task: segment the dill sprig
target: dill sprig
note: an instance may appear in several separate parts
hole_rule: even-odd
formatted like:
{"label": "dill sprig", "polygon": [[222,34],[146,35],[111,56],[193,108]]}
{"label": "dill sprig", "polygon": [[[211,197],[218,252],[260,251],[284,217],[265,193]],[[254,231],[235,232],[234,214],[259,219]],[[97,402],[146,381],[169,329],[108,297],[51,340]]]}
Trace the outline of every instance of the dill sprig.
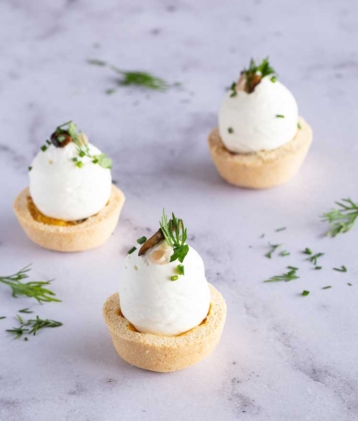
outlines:
{"label": "dill sprig", "polygon": [[[167,82],[160,78],[148,72],[138,71],[125,71],[113,65],[103,61],[95,59],[91,59],[86,61],[90,64],[95,65],[103,67],[107,67],[121,76],[121,78],[116,82],[121,86],[127,86],[132,85],[142,87],[147,89],[161,91],[163,92],[168,90],[170,86]],[[112,93],[115,91],[112,89],[106,92],[108,93]]]}
{"label": "dill sprig", "polygon": [[[269,58],[267,56],[258,66],[255,61],[251,58],[249,68],[242,71],[242,74],[245,75],[246,80],[246,84],[245,89],[247,93],[252,93],[257,85],[259,84],[264,77],[271,74],[275,74],[275,70],[270,66],[269,62]],[[271,82],[275,83],[277,79],[276,78],[272,79],[271,77]]]}
{"label": "dill sprig", "polygon": [[30,268],[30,264],[19,271],[15,274],[8,276],[4,276],[0,277],[0,283],[7,285],[12,289],[12,297],[25,296],[30,297],[36,299],[39,303],[46,302],[60,302],[61,300],[54,298],[56,294],[43,286],[49,285],[52,281],[34,281],[23,283],[21,281],[28,278],[28,273],[31,269]]}
{"label": "dill sprig", "polygon": [[355,222],[358,217],[358,203],[353,202],[350,198],[342,199],[341,202],[336,202],[338,209],[334,209],[322,215],[322,221],[331,223],[330,228],[331,229],[327,232],[327,236],[334,237],[339,234],[349,232],[353,227]]}
{"label": "dill sprig", "polygon": [[167,216],[163,208],[163,215],[160,222],[160,227],[166,241],[168,245],[172,247],[174,252],[170,260],[171,262],[178,259],[181,264],[184,260],[189,250],[189,246],[185,243],[187,239],[187,230],[184,226],[183,220],[175,217],[174,213],[172,213],[172,219],[168,220]]}
{"label": "dill sprig", "polygon": [[62,326],[62,323],[60,322],[48,319],[42,319],[38,316],[36,316],[36,319],[30,319],[24,322],[20,315],[17,316],[20,326],[15,328],[6,330],[8,332],[15,335],[15,339],[19,339],[23,334],[31,334],[36,335],[39,330],[45,328],[53,328]]}
{"label": "dill sprig", "polygon": [[290,266],[286,267],[291,270],[288,271],[288,272],[281,275],[274,276],[265,281],[264,282],[264,283],[273,282],[288,282],[299,278],[296,274],[298,269],[294,267]]}
{"label": "dill sprig", "polygon": [[[78,133],[77,128],[73,121],[69,121],[61,125],[56,128],[56,133],[60,134],[63,132],[68,133],[71,137],[77,148],[78,153],[81,158],[85,156],[90,158],[94,164],[97,164],[106,169],[112,169],[112,159],[108,158],[106,154],[102,153],[98,155],[92,155],[89,148],[87,143],[82,142],[79,137],[80,133]],[[72,159],[80,169],[84,164],[76,159]]]}

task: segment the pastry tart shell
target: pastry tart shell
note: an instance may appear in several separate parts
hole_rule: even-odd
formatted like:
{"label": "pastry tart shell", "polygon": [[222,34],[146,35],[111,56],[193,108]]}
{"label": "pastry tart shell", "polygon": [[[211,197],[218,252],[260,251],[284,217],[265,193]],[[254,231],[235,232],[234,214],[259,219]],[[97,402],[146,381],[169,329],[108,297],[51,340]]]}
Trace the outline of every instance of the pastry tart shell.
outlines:
{"label": "pastry tart shell", "polygon": [[44,248],[62,252],[75,252],[88,250],[102,245],[110,236],[116,228],[121,210],[125,200],[124,193],[112,184],[112,190],[109,202],[99,213],[86,219],[82,222],[75,225],[61,226],[46,224],[36,221],[31,214],[28,206],[29,188],[24,189],[16,198],[13,207],[15,213],[22,227],[30,240]]}
{"label": "pastry tart shell", "polygon": [[211,132],[208,139],[210,152],[215,165],[221,177],[231,184],[244,188],[257,189],[264,189],[273,187],[284,183],[291,179],[298,171],[304,160],[311,145],[313,136],[311,127],[300,116],[299,121],[301,127],[292,141],[276,149],[269,151],[262,151],[255,153],[243,154],[230,152],[224,145],[222,141],[217,128]]}
{"label": "pastry tart shell", "polygon": [[146,333],[141,333],[136,330],[121,313],[119,297],[118,293],[111,295],[104,304],[103,315],[117,353],[128,363],[140,368],[157,372],[170,372],[180,370],[195,364],[211,353],[216,346],[221,336],[226,318],[226,305],[224,299],[218,290],[209,284],[211,295],[211,306],[207,318],[198,326],[178,336],[162,336]]}

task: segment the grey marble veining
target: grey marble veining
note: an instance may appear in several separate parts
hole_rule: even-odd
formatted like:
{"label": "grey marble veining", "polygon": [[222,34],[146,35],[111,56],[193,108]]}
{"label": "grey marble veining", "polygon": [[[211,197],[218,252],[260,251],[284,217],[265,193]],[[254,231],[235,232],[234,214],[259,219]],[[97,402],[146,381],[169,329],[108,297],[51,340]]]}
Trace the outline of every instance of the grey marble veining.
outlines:
{"label": "grey marble veining", "polygon": [[[349,196],[357,201],[357,182],[356,99],[358,95],[357,6],[352,0],[254,1],[114,1],[59,0],[55,2],[4,0],[0,2],[0,189],[0,274],[10,274],[32,262],[32,279],[55,279],[52,286],[63,302],[39,306],[24,298],[12,299],[6,287],[0,285],[0,313],[8,318],[0,321],[0,421],[16,421],[193,420],[353,421],[358,419],[358,344],[356,230],[332,240],[324,237],[326,227],[318,217],[330,208],[335,200]],[[192,245],[199,251],[205,261],[208,280],[218,287],[228,302],[227,324],[219,347],[206,360],[185,371],[165,375],[141,371],[124,363],[116,354],[101,315],[102,304],[117,288],[118,265],[135,239],[150,230],[155,230],[163,207],[175,211],[186,220]],[[91,140],[114,159],[113,179],[128,197],[117,230],[104,247],[85,253],[63,255],[38,248],[25,237],[12,212],[12,203],[19,191],[27,185],[27,166],[55,126],[72,118]],[[314,143],[300,174],[287,185],[268,191],[243,191],[229,186],[220,179],[211,161],[206,142],[208,133],[216,124],[217,112],[225,90],[252,56],[259,58],[269,55],[282,80],[296,96],[301,113],[314,128]],[[110,70],[85,63],[90,58],[102,59],[125,69],[149,70],[171,82],[182,82],[182,86],[162,94],[121,87],[114,95],[106,95],[105,90],[115,87],[115,76]],[[44,332],[26,342],[13,340],[3,331],[17,324],[13,317],[19,309],[30,306],[38,315],[63,321],[64,327]],[[298,280],[283,284],[263,284],[267,277],[282,273],[288,264],[300,267]],[[321,271],[315,271],[300,253],[306,246],[324,254]],[[266,260],[267,242],[282,243],[291,255]],[[344,264],[349,270],[344,275],[331,269]],[[307,298],[300,295],[303,289],[312,291]],[[274,232],[284,225],[288,230]]]}

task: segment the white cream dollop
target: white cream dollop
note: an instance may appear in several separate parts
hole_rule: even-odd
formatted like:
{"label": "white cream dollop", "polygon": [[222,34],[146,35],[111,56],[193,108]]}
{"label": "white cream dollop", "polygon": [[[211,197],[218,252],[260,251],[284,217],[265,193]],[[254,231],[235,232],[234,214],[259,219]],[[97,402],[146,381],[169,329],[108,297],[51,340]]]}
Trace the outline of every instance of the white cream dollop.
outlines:
{"label": "white cream dollop", "polygon": [[[210,292],[208,283],[205,276],[204,264],[199,254],[191,247],[184,260],[185,275],[178,275],[177,268],[179,261],[169,262],[173,249],[163,242],[147,251],[143,256],[138,256],[138,249],[127,256],[120,270],[119,295],[122,314],[141,332],[169,336],[179,335],[199,325],[207,316],[210,305]],[[162,249],[165,253],[163,259],[153,259]],[[179,277],[176,281],[172,281],[171,277],[176,275]],[[153,263],[154,260],[159,263]]]}
{"label": "white cream dollop", "polygon": [[[90,157],[79,157],[76,145],[71,142],[62,148],[58,148],[51,144],[46,151],[40,151],[31,164],[32,168],[29,172],[29,188],[32,199],[36,206],[45,216],[66,221],[75,221],[87,218],[96,214],[107,204],[111,194],[111,171],[93,163]],[[91,155],[98,155],[102,153],[95,146],[88,144]],[[80,169],[72,159],[78,158],[84,164]]]}
{"label": "white cream dollop", "polygon": [[[291,92],[282,84],[278,81],[274,82],[271,81],[271,76],[265,76],[255,88],[253,92],[249,94],[242,90],[237,90],[237,95],[233,97],[230,96],[232,91],[228,93],[223,102],[219,114],[219,131],[221,138],[227,149],[235,153],[249,153],[258,152],[262,150],[273,150],[289,142],[293,139],[297,132],[298,114],[298,109],[296,101]],[[277,117],[277,115],[285,117],[283,118]]]}

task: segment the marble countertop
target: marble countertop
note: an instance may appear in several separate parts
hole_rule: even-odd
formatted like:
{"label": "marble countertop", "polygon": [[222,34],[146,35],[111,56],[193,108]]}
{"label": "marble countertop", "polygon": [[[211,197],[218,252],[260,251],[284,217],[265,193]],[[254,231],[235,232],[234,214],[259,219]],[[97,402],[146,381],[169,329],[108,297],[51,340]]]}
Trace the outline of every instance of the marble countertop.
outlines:
{"label": "marble countertop", "polygon": [[[327,227],[318,217],[343,196],[357,200],[358,144],[356,139],[358,83],[357,20],[358,5],[349,0],[255,1],[114,1],[60,0],[56,2],[5,0],[0,2],[0,189],[0,274],[7,275],[32,262],[32,279],[56,279],[51,286],[63,302],[39,305],[26,298],[12,299],[7,287],[0,286],[0,324],[0,421],[212,420],[345,421],[358,420],[358,301],[357,228],[332,240],[324,236]],[[106,298],[117,290],[119,265],[127,250],[146,228],[155,230],[163,207],[185,217],[192,245],[200,252],[206,265],[207,277],[223,294],[228,304],[227,323],[219,346],[206,360],[187,370],[169,374],[148,373],[125,364],[116,354],[100,311]],[[127,198],[116,232],[102,248],[84,253],[62,254],[40,249],[26,238],[11,209],[15,196],[28,184],[27,168],[39,147],[57,125],[72,118],[88,135],[92,141],[116,160],[112,176]],[[285,186],[266,191],[246,191],[231,187],[219,178],[208,153],[207,134],[216,124],[218,108],[226,89],[252,57],[267,56],[297,99],[301,113],[314,129],[314,143],[300,174]],[[183,87],[160,93],[120,87],[112,96],[104,93],[115,86],[115,76],[110,70],[86,64],[87,59],[103,59],[122,68],[148,70],[172,82],[181,82]],[[62,321],[63,327],[42,332],[27,342],[13,340],[4,330],[16,326],[15,312],[29,306],[37,315]],[[265,278],[282,273],[287,265],[299,266],[299,279],[289,283],[263,284]],[[322,271],[315,271],[301,252],[306,247],[326,254],[321,259]],[[264,258],[269,242],[282,243],[291,256]],[[333,272],[332,267],[347,266],[348,273]],[[301,291],[310,290],[310,295],[302,298]]]}

